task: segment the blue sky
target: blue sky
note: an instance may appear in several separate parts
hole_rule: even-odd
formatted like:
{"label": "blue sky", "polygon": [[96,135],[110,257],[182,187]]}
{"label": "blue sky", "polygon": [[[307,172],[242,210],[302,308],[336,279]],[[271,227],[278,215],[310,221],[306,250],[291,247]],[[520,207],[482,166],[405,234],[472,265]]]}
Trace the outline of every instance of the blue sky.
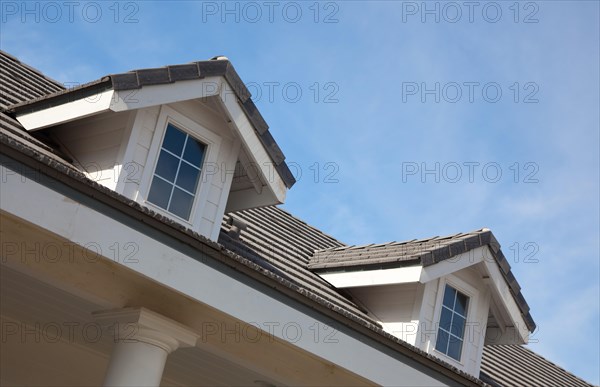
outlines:
{"label": "blue sky", "polygon": [[599,178],[599,88],[599,1],[476,2],[471,7],[462,2],[359,1],[337,2],[134,1],[118,2],[1,2],[1,48],[52,77],[69,85],[86,82],[110,73],[207,59],[219,54],[228,56],[255,96],[255,100],[299,180],[288,195],[285,209],[350,245],[452,234],[487,227],[493,230],[513,268],[539,328],[532,336],[531,348],[589,382],[599,384]]}

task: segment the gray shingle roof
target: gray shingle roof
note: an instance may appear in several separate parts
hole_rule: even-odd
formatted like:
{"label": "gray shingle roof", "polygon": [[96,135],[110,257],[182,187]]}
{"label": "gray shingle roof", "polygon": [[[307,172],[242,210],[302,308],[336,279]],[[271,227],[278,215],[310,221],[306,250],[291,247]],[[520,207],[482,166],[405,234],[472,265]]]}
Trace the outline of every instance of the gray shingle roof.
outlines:
{"label": "gray shingle roof", "polygon": [[25,139],[48,152],[54,152],[53,148],[44,143],[25,131],[19,122],[6,113],[9,106],[19,103],[42,97],[65,89],[60,83],[45,76],[37,70],[27,65],[22,63],[18,59],[0,50],[0,128],[9,131],[13,134]]}
{"label": "gray shingle roof", "polygon": [[[51,81],[50,86],[45,88],[39,87],[38,92],[26,94],[26,98],[14,98],[7,92],[6,105],[2,108],[11,114],[31,112],[69,102],[79,98],[85,98],[104,90],[112,89],[117,90],[132,90],[141,88],[145,86],[166,84],[189,80],[201,79],[212,76],[223,76],[230,85],[239,101],[241,106],[272,161],[275,169],[289,189],[295,184],[295,179],[285,161],[285,156],[269,131],[269,127],[251,98],[251,94],[229,61],[222,59],[215,60],[201,61],[185,64],[146,69],[138,69],[123,73],[109,75],[83,85],[72,88],[67,90]],[[32,77],[23,77],[26,81]]]}
{"label": "gray shingle roof", "polygon": [[579,387],[592,387],[592,385],[577,377],[555,364],[547,360],[524,346],[516,345],[494,345],[485,347],[482,360],[481,371],[483,380],[491,379],[498,385],[504,387],[519,387],[523,386],[540,387],[560,386]]}
{"label": "gray shingle roof", "polygon": [[[250,269],[260,277],[266,277],[315,304],[334,310],[349,320],[357,322],[371,330],[377,332],[380,336],[438,364],[444,363],[384,332],[364,313],[341,293],[307,268],[315,250],[334,250],[345,245],[277,207],[269,207],[236,212],[225,216],[218,245],[124,197],[88,179],[49,145],[26,132],[19,123],[4,112],[9,105],[65,89],[59,84],[0,50],[0,149],[2,154],[12,155],[19,154],[31,159],[31,163],[53,171],[52,176],[69,178],[74,188],[94,192],[95,198],[119,208],[126,215],[136,214],[148,224],[162,226],[161,231],[178,238],[193,246],[198,245],[203,252],[216,258],[223,259],[217,252]],[[559,385],[590,386],[564,370],[530,351],[523,355],[518,346],[485,346],[481,379],[495,385],[536,385],[537,370],[544,370],[544,385]],[[230,226],[227,222],[232,216],[246,222],[249,226],[242,232],[240,241],[229,237]],[[471,377],[459,371],[453,370],[467,381],[474,381]],[[526,362],[527,375],[517,370]],[[370,245],[374,250],[378,246]]]}
{"label": "gray shingle roof", "polygon": [[443,237],[434,237],[425,239],[357,246],[346,246],[317,250],[311,258],[308,267],[317,272],[336,270],[375,268],[394,267],[413,265],[429,266],[482,246],[489,246],[493,256],[511,290],[513,296],[530,331],[534,331],[536,326],[529,312],[530,309],[521,292],[521,288],[513,274],[509,264],[500,249],[500,245],[490,230],[482,229],[473,232],[456,234]]}
{"label": "gray shingle roof", "polygon": [[[250,258],[255,262],[293,282],[327,299],[336,306],[353,312],[361,316],[371,323],[379,325],[368,316],[356,305],[327,282],[307,268],[308,262],[314,250],[326,248],[343,246],[342,243],[300,220],[278,207],[271,206],[235,212],[225,215],[222,225],[222,231],[218,241],[228,249]],[[239,241],[228,236],[232,225],[228,225],[231,216],[247,224],[247,228],[242,232]]]}

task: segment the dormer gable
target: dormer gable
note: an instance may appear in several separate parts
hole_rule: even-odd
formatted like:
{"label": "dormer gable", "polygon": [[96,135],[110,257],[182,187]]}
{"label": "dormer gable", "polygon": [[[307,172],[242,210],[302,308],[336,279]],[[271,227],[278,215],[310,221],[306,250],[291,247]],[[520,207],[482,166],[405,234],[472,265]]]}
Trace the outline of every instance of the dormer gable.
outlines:
{"label": "dormer gable", "polygon": [[360,246],[348,246],[316,251],[310,261],[309,268],[337,288],[350,295],[353,301],[360,305],[390,333],[413,345],[478,378],[484,345],[507,344],[525,344],[536,326],[529,312],[528,306],[495,237],[487,228],[470,233],[402,242]]}
{"label": "dormer gable", "polygon": [[136,70],[107,76],[93,82],[71,89],[60,91],[9,107],[8,111],[27,131],[47,137],[91,179],[213,240],[217,241],[222,218],[225,212],[283,203],[288,189],[296,182],[285,162],[285,157],[270,134],[268,126],[250,97],[249,92],[228,60],[222,56],[211,60],[158,68]]}

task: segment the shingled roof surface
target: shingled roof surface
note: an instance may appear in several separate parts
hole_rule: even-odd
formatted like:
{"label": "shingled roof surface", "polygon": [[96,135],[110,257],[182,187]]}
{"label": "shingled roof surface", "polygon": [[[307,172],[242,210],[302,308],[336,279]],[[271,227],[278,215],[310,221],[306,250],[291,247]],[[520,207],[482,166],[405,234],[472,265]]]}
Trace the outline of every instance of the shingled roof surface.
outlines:
{"label": "shingled roof surface", "polygon": [[43,97],[49,94],[65,90],[64,86],[58,82],[47,77],[37,70],[30,67],[22,63],[18,59],[0,50],[0,128],[8,131],[24,139],[47,152],[54,152],[54,149],[25,131],[19,122],[6,113],[9,106],[26,101]]}
{"label": "shingled roof surface", "polygon": [[[330,284],[307,268],[309,260],[314,251],[320,249],[343,246],[341,242],[302,221],[283,210],[274,206],[239,211],[225,215],[222,225],[222,231],[218,241],[228,249],[253,260],[256,263],[320,295],[336,306],[353,312],[363,316],[371,322],[377,324],[354,304],[340,293]],[[229,236],[231,216],[242,221],[248,226],[241,233],[239,240]]]}
{"label": "shingled roof surface", "polygon": [[[89,180],[49,145],[44,138],[35,138],[5,111],[11,105],[65,90],[62,85],[0,50],[0,139],[2,143],[2,154],[11,147],[11,153],[20,152],[92,188],[100,196],[110,196],[113,201],[132,207],[141,214],[159,222],[170,225],[176,232],[170,231],[171,235],[181,234],[188,242],[195,240],[215,249],[221,249],[233,259],[245,259],[268,273],[270,277],[295,284],[299,292],[311,299],[320,303],[324,300],[341,313],[356,321],[360,319],[370,326],[378,325],[346,297],[308,268],[315,251],[343,250],[344,244],[302,221],[278,207],[269,207],[235,212],[225,216],[219,241],[221,246],[175,224],[170,224],[167,219]],[[590,386],[559,367],[528,350],[518,346],[485,346],[481,378],[492,386],[541,385],[551,386],[558,385]],[[248,224],[238,240],[231,235],[229,221],[232,216]],[[413,351],[438,363],[444,363],[407,344],[404,347],[411,347]],[[395,341],[399,341],[377,328],[381,335]],[[473,380],[460,371],[454,370],[468,380]],[[522,365],[526,365],[526,373],[519,371]],[[541,369],[545,377],[538,376]],[[480,386],[483,381],[476,381]]]}
{"label": "shingled roof surface", "polygon": [[357,270],[416,265],[429,266],[454,257],[482,246],[489,246],[493,256],[498,264],[499,268],[510,288],[514,298],[530,331],[534,331],[536,326],[529,312],[529,307],[521,293],[521,288],[512,272],[509,264],[501,251],[499,243],[489,229],[483,229],[472,232],[455,234],[448,236],[398,242],[352,246],[341,246],[315,251],[309,262],[309,269],[319,272],[356,269]]}
{"label": "shingled roof surface", "polygon": [[494,345],[485,347],[482,360],[481,370],[482,380],[492,379],[495,385],[506,387],[520,387],[524,386],[537,387],[559,386],[580,387],[594,387],[592,385],[579,378],[527,348],[519,345]]}

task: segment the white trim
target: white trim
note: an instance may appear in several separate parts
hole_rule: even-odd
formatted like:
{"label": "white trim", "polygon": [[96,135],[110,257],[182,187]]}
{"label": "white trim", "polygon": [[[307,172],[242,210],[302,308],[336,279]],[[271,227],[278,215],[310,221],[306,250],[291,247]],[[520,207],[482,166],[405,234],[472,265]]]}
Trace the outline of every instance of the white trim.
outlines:
{"label": "white trim", "polygon": [[473,323],[475,314],[478,309],[479,294],[479,290],[470,285],[456,276],[449,275],[439,280],[434,312],[433,321],[436,333],[434,337],[437,341],[437,337],[439,330],[439,323],[440,319],[444,293],[446,285],[449,285],[469,298],[467,310],[466,322],[460,359],[459,361],[435,349],[435,342],[429,340],[427,344],[427,352],[432,353],[458,368],[465,370],[467,366],[467,361],[470,357],[472,346],[467,340],[468,336],[469,323]]}
{"label": "white trim", "polygon": [[[183,222],[191,226],[198,226],[201,220],[203,209],[207,199],[211,183],[214,175],[207,176],[205,165],[214,165],[217,161],[221,143],[221,137],[173,109],[163,105],[160,110],[147,160],[142,175],[139,193],[137,201],[170,218],[179,222]],[[194,200],[189,219],[183,219],[155,205],[147,200],[159,153],[166,129],[169,123],[206,145],[206,151],[196,194]]]}
{"label": "white trim", "polygon": [[[511,291],[502,274],[496,262],[490,262],[486,260],[483,264],[491,279],[490,283],[494,285],[490,286],[492,296],[492,304],[499,301],[502,305],[505,312],[507,312],[508,316],[502,316],[503,319],[508,318],[514,327],[506,327],[506,329],[502,334],[503,338],[498,338],[500,344],[504,340],[514,344],[516,339],[519,344],[527,344],[530,331],[529,330],[521,314],[520,309],[513,297]],[[493,333],[493,328],[489,331]],[[512,336],[513,341],[509,341]]]}
{"label": "white trim", "polygon": [[[130,324],[136,326],[137,328],[160,332],[174,340],[176,345],[168,350],[169,353],[181,347],[192,347],[196,345],[199,335],[187,327],[162,315],[143,307],[139,308],[135,307],[129,307],[127,308],[115,309],[93,312],[92,314],[96,321],[105,326],[115,327],[116,322],[121,329],[127,329]],[[137,329],[133,332],[130,330],[124,334],[125,340],[130,339],[137,339],[144,341],[142,337],[138,337],[139,332]],[[123,332],[117,332],[120,339]]]}
{"label": "white trim", "polygon": [[225,81],[223,77],[219,76],[213,76],[202,79],[182,81],[178,81],[175,83],[156,85],[150,85],[144,86],[139,89],[117,91],[110,107],[115,112],[127,110],[138,109],[154,106],[174,103],[189,100],[219,95]]}
{"label": "white trim", "polygon": [[421,276],[422,266],[414,266],[389,269],[369,270],[349,272],[317,273],[322,278],[337,288],[349,288],[397,284],[418,282]]}
{"label": "white trim", "polygon": [[229,85],[225,82],[221,91],[220,98],[233,124],[232,126],[237,134],[245,144],[245,149],[248,149],[247,156],[261,171],[268,188],[279,203],[283,203],[286,197],[287,187],[275,169],[274,163],[256,133],[253,126],[239,104],[234,92]]}
{"label": "white trim", "polygon": [[20,115],[17,114],[17,119],[26,130],[32,131],[86,117],[104,112],[110,109],[114,94],[114,90],[110,89],[92,96],[55,106],[33,112]]}
{"label": "white trim", "polygon": [[456,272],[479,263],[485,260],[489,260],[494,261],[494,260],[487,246],[482,246],[426,267],[422,271],[421,276],[419,280],[422,284],[430,281]]}
{"label": "white trim", "polygon": [[[311,329],[315,323],[322,324],[313,311],[306,312],[296,307],[285,297],[270,295],[254,287],[254,282],[243,278],[237,279],[205,262],[209,259],[196,250],[192,257],[106,215],[12,171],[2,171],[8,180],[0,186],[1,206],[2,210],[69,241],[83,246],[92,241],[102,246],[109,246],[117,241],[135,241],[139,248],[136,255],[140,259],[135,262],[113,262],[155,282],[182,294],[191,300],[205,304],[242,321],[266,327],[278,323],[272,331],[273,336],[308,355],[319,357],[379,385],[397,385],[400,381],[407,385],[431,386],[442,384],[437,378],[442,375],[426,367],[415,367],[415,362],[408,356],[383,350],[370,339],[357,332],[348,333],[344,330],[335,330],[335,345],[321,338],[316,341]],[[285,331],[286,324],[300,329],[301,334],[295,335],[292,329]],[[10,260],[5,264],[12,265],[14,260]],[[14,265],[21,264],[15,259]]]}

